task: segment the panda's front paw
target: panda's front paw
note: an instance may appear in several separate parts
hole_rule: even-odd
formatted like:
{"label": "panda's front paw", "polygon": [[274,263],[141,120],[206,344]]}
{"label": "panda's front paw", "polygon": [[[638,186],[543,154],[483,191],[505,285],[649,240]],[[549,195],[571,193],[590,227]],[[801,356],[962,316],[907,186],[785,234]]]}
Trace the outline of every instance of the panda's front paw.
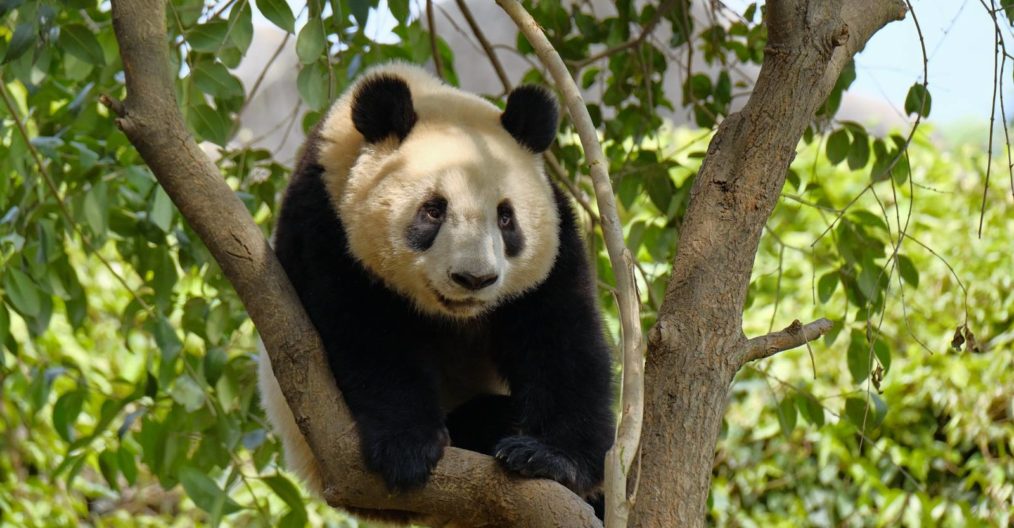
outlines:
{"label": "panda's front paw", "polygon": [[443,455],[444,449],[449,443],[449,433],[443,425],[436,429],[423,427],[386,432],[379,434],[366,434],[362,439],[362,448],[367,468],[381,475],[389,489],[395,493],[420,488],[426,483],[432,470]]}
{"label": "panda's front paw", "polygon": [[564,453],[552,447],[546,445],[535,438],[523,435],[518,435],[505,438],[499,441],[495,449],[495,458],[509,470],[527,477],[546,478],[554,480],[573,490],[578,490],[580,470],[576,462]]}

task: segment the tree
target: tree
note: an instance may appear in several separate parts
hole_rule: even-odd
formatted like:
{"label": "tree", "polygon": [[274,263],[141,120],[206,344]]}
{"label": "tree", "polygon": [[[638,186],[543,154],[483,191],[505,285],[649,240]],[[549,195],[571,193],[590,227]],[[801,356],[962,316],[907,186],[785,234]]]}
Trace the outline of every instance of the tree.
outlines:
{"label": "tree", "polygon": [[[716,78],[688,72],[683,98],[701,126],[721,121],[698,170],[678,188],[668,173],[676,164],[659,156],[641,140],[661,123],[654,109],[667,103],[652,69],[665,70],[667,59],[649,37],[662,20],[669,22],[673,46],[694,41],[688,3],[672,1],[640,8],[622,1],[616,17],[605,20],[608,36],[581,7],[568,12],[547,2],[530,6],[551,37],[547,40],[519,3],[501,1],[525,35],[517,48],[537,55],[568,102],[572,125],[585,145],[587,166],[573,142],[562,144],[547,162],[557,177],[585,206],[591,227],[601,226],[615,278],[625,354],[621,438],[610,478],[610,521],[638,526],[700,525],[705,520],[710,477],[730,385],[741,366],[841,330],[824,319],[747,340],[743,332],[743,316],[761,236],[783,189],[800,137],[813,135],[815,114],[829,120],[849,82],[851,59],[880,27],[905,15],[901,1],[828,2],[785,0],[765,4],[762,24],[748,25],[757,15],[757,4],[727,31],[718,23],[699,34],[704,55],[719,64],[727,55],[763,64],[744,109],[732,113],[729,68],[720,68]],[[270,205],[280,184],[246,183],[245,160],[263,155],[243,149],[225,150],[217,165],[208,159],[190,134],[224,145],[233,131],[233,115],[245,105],[242,87],[226,68],[249,45],[250,5],[228,1],[213,12],[190,2],[171,2],[167,26],[178,34],[167,47],[166,3],[151,0],[113,1],[111,17],[125,72],[126,99],[105,64],[113,41],[92,36],[88,28],[105,14],[85,4],[81,22],[64,20],[45,5],[21,7],[3,59],[13,64],[29,47],[32,33],[44,35],[58,18],[59,40],[73,60],[93,63],[108,94],[101,98],[164,190],[148,185],[140,200],[150,241],[166,240],[173,217],[165,219],[168,195],[188,224],[174,238],[196,245],[195,235],[218,264],[262,336],[289,404],[323,467],[327,501],[335,506],[416,511],[475,524],[548,526],[597,523],[582,502],[557,484],[506,477],[487,457],[450,448],[425,489],[393,498],[362,465],[351,421],[325,366],[320,343],[252,215],[258,203],[235,194],[227,179],[240,180]],[[295,47],[304,66],[297,80],[302,97],[313,109],[304,124],[317,120],[355,60],[336,64],[329,47],[362,60],[397,53],[429,54],[451,80],[455,72],[435,33],[410,20],[406,3],[391,3],[404,46],[385,48],[362,35],[368,2],[332,3],[330,16],[319,2],[309,2],[308,22],[299,33]],[[154,277],[153,292],[139,292],[124,311],[128,324],[143,311],[162,354],[156,377],[149,372],[136,397],[113,400],[90,436],[75,439],[69,430],[89,395],[66,391],[53,407],[53,422],[72,446],[85,446],[144,393],[171,390],[174,410],[203,404],[192,362],[183,357],[185,377],[177,378],[176,360],[182,346],[167,316],[183,303],[182,325],[226,307],[174,302],[166,291],[177,279],[173,261],[136,249],[138,271]],[[624,209],[633,210],[625,195],[644,193],[663,219],[664,259],[676,253],[672,268],[646,287],[649,331],[644,366],[644,426],[641,434],[637,372],[642,352],[634,291],[637,244],[624,244],[608,173],[633,165],[637,177],[620,180],[617,191]],[[891,274],[912,275],[899,252],[905,233],[899,216],[897,240],[868,237],[864,227],[848,222],[844,208],[835,220],[855,242],[842,244],[841,283],[868,322],[883,311]],[[168,488],[180,480],[193,501],[217,518],[235,509],[216,482],[193,468],[169,471],[165,446],[143,444],[157,427],[152,410],[140,430],[146,463]],[[905,151],[913,136],[889,144],[850,124],[842,128],[850,168],[869,168],[872,182],[904,183],[908,169]],[[47,236],[74,229],[89,250],[97,251],[106,226],[118,220],[107,212],[108,184],[92,175],[80,204],[63,205]],[[31,141],[22,127],[23,144],[56,198],[61,188],[45,170],[87,174],[90,147]],[[38,335],[47,327],[46,292],[29,273],[5,273],[5,297]],[[848,364],[859,383],[890,367],[867,323],[867,334],[852,335]],[[608,61],[604,101],[616,115],[605,120],[599,107],[586,111],[570,76],[579,72],[587,85],[603,72],[592,64]],[[99,468],[111,483],[133,471],[123,446],[97,455]],[[278,2],[257,2],[262,14],[285,30],[294,31],[293,13]],[[77,148],[79,166],[63,167],[39,158],[50,148]],[[599,207],[582,198],[582,181],[567,177],[589,166]],[[858,398],[860,435],[870,412],[879,421],[878,397]],[[915,115],[929,113],[925,79],[913,89]],[[284,479],[267,483],[296,513],[299,509]],[[201,267],[201,248],[186,256],[181,248],[179,268]],[[827,158],[841,162],[839,131],[828,137]],[[193,331],[207,343],[222,343],[205,326]],[[593,126],[603,126],[608,143],[602,153]],[[69,294],[66,309],[72,322],[79,296]],[[55,265],[57,275],[74,276],[66,262]],[[17,104],[4,92],[8,113],[17,117]],[[629,75],[623,63],[632,61],[645,70]],[[85,464],[85,455],[66,458],[68,466]],[[328,41],[323,30],[336,27],[337,42]],[[36,136],[60,138],[58,131],[40,130]],[[589,54],[591,44],[607,43],[601,53]],[[203,361],[205,375],[222,358]],[[640,22],[642,32],[629,36],[632,21]],[[76,182],[66,178],[62,188],[73,191]],[[81,210],[87,231],[73,216]],[[182,63],[188,72],[182,85],[179,78]],[[334,422],[348,425],[336,436]],[[484,46],[495,66],[495,50]],[[181,93],[184,113],[174,104]]]}

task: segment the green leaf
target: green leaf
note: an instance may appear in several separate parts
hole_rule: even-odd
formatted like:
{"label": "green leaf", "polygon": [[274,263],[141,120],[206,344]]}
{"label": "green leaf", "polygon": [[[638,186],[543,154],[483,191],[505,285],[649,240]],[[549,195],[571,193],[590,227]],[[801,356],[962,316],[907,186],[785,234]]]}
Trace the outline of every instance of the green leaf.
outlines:
{"label": "green leaf", "polygon": [[907,114],[920,114],[924,117],[928,116],[930,112],[932,102],[931,95],[923,84],[916,83],[912,85],[907,94],[905,102],[905,110]]}
{"label": "green leaf", "polygon": [[204,376],[209,385],[214,385],[221,375],[229,358],[223,348],[217,347],[213,347],[208,350],[204,358]]}
{"label": "green leaf", "polygon": [[183,375],[176,379],[170,394],[174,401],[180,404],[189,412],[195,412],[203,406],[205,401],[205,396],[202,388],[188,375]]}
{"label": "green leaf", "polygon": [[797,423],[797,410],[792,398],[787,397],[782,399],[778,406],[777,413],[782,432],[786,437],[790,436]]}
{"label": "green leaf", "polygon": [[911,260],[906,256],[901,254],[897,255],[899,271],[903,280],[907,282],[914,287],[918,287],[919,283],[919,273]]}
{"label": "green leaf", "polygon": [[37,38],[35,24],[28,22],[17,24],[9,42],[2,63],[5,64],[18,58],[22,55],[36,43]]}
{"label": "green leaf", "polygon": [[854,130],[852,143],[847,157],[848,167],[852,170],[857,170],[866,166],[870,158],[870,146],[868,136],[864,133],[856,133]]}
{"label": "green leaf", "polygon": [[369,14],[369,10],[373,3],[371,0],[349,0],[349,4],[351,13],[360,27],[365,27]]}
{"label": "green leaf", "polygon": [[882,339],[878,339],[874,346],[874,353],[881,365],[882,365],[885,372],[890,370],[891,362],[891,352],[888,343]]}
{"label": "green leaf", "polygon": [[869,425],[872,420],[874,413],[868,412],[869,408],[864,398],[851,397],[846,400],[844,414],[848,421],[861,430],[864,430],[864,425]]}
{"label": "green leaf", "polygon": [[121,445],[117,452],[118,465],[124,477],[129,485],[132,486],[136,483],[138,472],[135,458],[137,457],[132,451],[122,444]]}
{"label": "green leaf", "polygon": [[328,84],[329,80],[326,71],[319,61],[305,66],[304,66],[298,75],[297,80],[297,88],[304,102],[313,110],[319,110],[328,104]]}
{"label": "green leaf", "polygon": [[825,422],[824,410],[822,406],[815,398],[812,394],[801,392],[796,395],[796,404],[801,415],[811,423],[819,427],[823,426]]}
{"label": "green leaf", "polygon": [[817,287],[818,297],[821,303],[827,303],[836,289],[839,282],[839,271],[832,271],[825,274],[819,279]]}
{"label": "green leaf", "polygon": [[231,27],[229,34],[229,39],[241,55],[246,53],[252,40],[254,30],[252,20],[252,10],[248,2],[241,2],[241,7],[232,9],[229,16],[229,23]]}
{"label": "green leaf", "polygon": [[10,316],[7,309],[0,298],[0,367],[3,367],[4,363],[4,353],[3,355],[4,346],[10,333]]}
{"label": "green leaf", "polygon": [[171,200],[161,186],[157,186],[155,190],[151,210],[149,214],[149,220],[166,234],[170,231],[173,215],[173,206]]}
{"label": "green leaf", "polygon": [[199,508],[210,513],[220,512],[226,515],[239,511],[242,507],[223,492],[214,481],[200,470],[189,466],[185,466],[179,470],[179,480],[187,494]]}
{"label": "green leaf", "polygon": [[217,110],[206,104],[200,103],[191,107],[189,114],[191,123],[195,131],[202,139],[210,141],[221,146],[226,144],[230,130],[231,122],[227,119]]}
{"label": "green leaf", "polygon": [[854,329],[851,334],[851,338],[847,354],[847,363],[854,383],[859,384],[866,380],[869,375],[871,368],[871,351],[864,334]]}
{"label": "green leaf", "polygon": [[256,5],[259,11],[271,22],[281,29],[289,33],[293,33],[295,20],[292,12],[285,0],[256,0]]}
{"label": "green leaf", "polygon": [[221,47],[228,33],[228,23],[224,20],[214,20],[214,21],[198,25],[187,34],[186,41],[194,50],[204,52],[217,52]]}
{"label": "green leaf", "polygon": [[409,0],[388,0],[388,5],[392,13],[399,22],[403,24],[408,21],[408,18],[410,14],[409,4]]}
{"label": "green leaf", "polygon": [[3,281],[4,295],[10,304],[20,313],[28,317],[37,317],[41,311],[43,294],[30,277],[19,269],[8,266]]}
{"label": "green leaf", "polygon": [[828,136],[826,147],[826,156],[831,163],[836,165],[845,160],[849,153],[850,139],[848,132],[843,128],[837,130]]}
{"label": "green leaf", "polygon": [[293,518],[285,521],[286,524],[291,523],[291,526],[304,526],[306,523],[306,513],[305,504],[301,494],[296,486],[285,477],[279,474],[279,475],[264,477],[263,481],[287,504],[290,509],[290,514]]}
{"label": "green leaf", "polygon": [[202,62],[194,67],[191,73],[191,78],[200,90],[215,97],[236,97],[245,95],[243,86],[239,79],[230,74],[229,70],[219,62]]}
{"label": "green leaf", "polygon": [[106,449],[100,453],[98,459],[100,471],[108,484],[114,489],[119,489],[117,478],[119,471],[118,459],[116,455],[113,451]]}
{"label": "green leaf", "polygon": [[84,218],[93,233],[98,236],[104,236],[108,229],[108,193],[106,184],[101,182],[92,186],[86,194],[83,203],[83,212]]}
{"label": "green leaf", "polygon": [[70,24],[61,27],[59,41],[60,46],[72,55],[86,62],[96,65],[102,65],[106,62],[101,45],[95,36],[94,32],[82,24]]}
{"label": "green leaf", "polygon": [[315,62],[323,56],[326,45],[326,41],[320,19],[309,19],[305,25],[301,29],[297,38],[296,47],[297,56],[302,64],[310,64]]}
{"label": "green leaf", "polygon": [[878,283],[878,276],[880,273],[880,269],[874,266],[868,265],[864,265],[858,278],[858,285],[861,292],[866,299],[870,301],[876,300],[879,292]]}
{"label": "green leaf", "polygon": [[175,376],[175,363],[180,351],[182,350],[182,344],[173,328],[167,319],[163,317],[159,317],[155,325],[153,332],[153,336],[161,352],[161,359],[158,380],[160,385],[165,386]]}
{"label": "green leaf", "polygon": [[845,415],[849,422],[861,430],[869,431],[875,429],[881,425],[886,415],[888,409],[886,404],[876,393],[870,392],[868,395],[872,407],[868,404],[865,397],[851,397],[846,400],[845,407]]}
{"label": "green leaf", "polygon": [[81,411],[86,396],[86,392],[80,389],[70,391],[62,395],[56,402],[53,407],[52,416],[53,427],[62,438],[69,443],[74,441],[75,434],[74,429],[75,422]]}

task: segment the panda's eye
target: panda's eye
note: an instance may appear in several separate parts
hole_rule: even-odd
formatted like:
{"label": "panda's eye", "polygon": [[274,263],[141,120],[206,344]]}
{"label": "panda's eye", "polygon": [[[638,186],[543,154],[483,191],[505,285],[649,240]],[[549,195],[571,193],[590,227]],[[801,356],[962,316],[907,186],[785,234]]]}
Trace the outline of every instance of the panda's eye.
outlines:
{"label": "panda's eye", "polygon": [[505,202],[498,206],[498,224],[501,229],[510,229],[513,225],[514,212],[510,204]]}
{"label": "panda's eye", "polygon": [[446,211],[446,201],[440,198],[436,198],[430,200],[423,204],[422,210],[427,220],[434,222],[442,222],[444,219]]}

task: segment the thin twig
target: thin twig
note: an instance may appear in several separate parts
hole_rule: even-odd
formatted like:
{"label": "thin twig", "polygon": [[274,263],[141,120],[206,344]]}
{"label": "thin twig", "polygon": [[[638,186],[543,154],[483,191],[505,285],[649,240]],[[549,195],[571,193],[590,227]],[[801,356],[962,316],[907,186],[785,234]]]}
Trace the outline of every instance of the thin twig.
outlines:
{"label": "thin twig", "polygon": [[436,75],[441,79],[445,80],[437,43],[437,35],[433,13],[433,0],[426,0],[426,11],[427,25],[432,58]]}
{"label": "thin twig", "polygon": [[265,78],[267,72],[275,62],[284,48],[290,36],[290,33],[286,32],[281,42],[272,55],[266,63],[256,79],[252,87],[244,101],[237,115],[242,115],[255,96]]}
{"label": "thin twig", "polygon": [[511,89],[511,83],[499,59],[472,14],[471,11],[464,0],[455,0],[458,7],[489,60],[491,65],[495,71],[504,89],[504,93],[508,93]]}
{"label": "thin twig", "polygon": [[[997,25],[995,26],[994,33],[994,72],[990,119],[985,181],[983,188],[983,194],[982,203],[980,209],[980,214],[978,230],[978,236],[981,240],[991,172],[993,145],[993,138],[996,108],[997,104],[997,93],[999,82],[999,63],[1000,44],[1002,40],[1002,36]],[[991,4],[995,9],[995,2],[991,0]],[[1006,122],[1002,126],[1007,127]]]}
{"label": "thin twig", "polygon": [[581,141],[589,167],[598,204],[601,228],[617,286],[621,327],[623,367],[620,420],[615,443],[606,456],[606,522],[608,526],[625,526],[631,505],[627,493],[627,477],[638,452],[644,411],[643,351],[638,299],[633,270],[633,257],[625,246],[614,194],[608,174],[608,161],[605,157],[594,126],[577,85],[557,51],[553,47],[539,25],[517,0],[497,0],[525,36],[549,72],[564,100],[572,121]]}

